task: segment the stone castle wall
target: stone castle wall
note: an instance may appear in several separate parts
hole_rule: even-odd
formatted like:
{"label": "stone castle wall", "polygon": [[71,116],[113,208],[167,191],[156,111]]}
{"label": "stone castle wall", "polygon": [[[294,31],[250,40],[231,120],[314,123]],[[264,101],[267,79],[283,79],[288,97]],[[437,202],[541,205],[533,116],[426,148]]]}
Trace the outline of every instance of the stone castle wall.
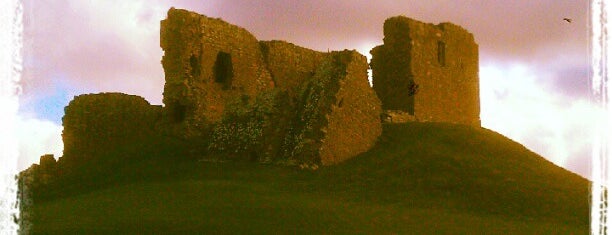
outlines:
{"label": "stone castle wall", "polygon": [[203,158],[230,158],[293,165],[315,169],[320,165],[330,165],[340,163],[372,148],[382,132],[382,122],[430,121],[458,123],[479,126],[478,48],[472,35],[461,27],[448,23],[433,25],[402,17],[389,18],[384,25],[384,44],[372,49],[373,89],[368,83],[366,58],[355,51],[319,52],[281,41],[259,41],[243,28],[189,11],[171,8],[166,19],[161,22],[161,46],[164,51],[162,62],[166,81],[163,93],[164,107],[151,105],[142,97],[117,93],[88,94],[76,96],[65,109],[63,124],[64,154],[58,161],[51,155],[41,157],[39,166],[35,164],[20,174],[20,181],[28,184],[30,189],[43,195],[64,177],[70,182],[94,175],[102,176],[127,161],[152,160],[156,157]]}
{"label": "stone castle wall", "polygon": [[369,86],[367,75],[368,66],[365,57],[357,52],[345,50],[340,52],[332,52],[324,59],[312,78],[306,81],[301,87],[298,97],[297,109],[289,132],[286,138],[283,151],[285,158],[294,159],[309,164],[320,165],[329,165],[341,162],[369,149],[374,144],[381,133],[382,128],[379,116],[381,112],[380,100],[376,96]]}
{"label": "stone castle wall", "polygon": [[258,40],[246,30],[218,19],[206,17],[196,13],[173,8],[168,11],[168,17],[161,22],[161,46],[164,51],[162,62],[164,68],[166,81],[163,101],[165,105],[167,123],[179,126],[179,132],[187,136],[200,136],[209,130],[208,125],[220,121],[226,104],[245,95],[254,97],[261,91],[272,88],[274,84],[264,62]]}
{"label": "stone castle wall", "polygon": [[320,152],[320,158],[323,165],[337,164],[359,154],[367,151],[375,144],[378,138],[382,133],[382,127],[380,117],[382,110],[380,101],[370,86],[368,79],[367,72],[368,67],[366,57],[354,51],[345,51],[335,55],[335,59],[341,66],[341,74],[336,79],[339,84],[338,90],[334,95],[333,103],[328,104],[330,113],[326,115],[327,124],[323,129],[325,135],[322,141]]}
{"label": "stone castle wall", "polygon": [[[461,27],[448,23],[444,23],[437,25],[423,23],[412,19],[400,16],[387,19],[384,25],[384,44],[375,48],[371,51],[372,55],[373,82],[374,88],[381,99],[385,109],[405,111],[415,116],[418,121],[448,122],[480,126],[479,82],[478,73],[478,47],[474,40],[473,35]],[[412,85],[418,85],[418,91],[414,94],[410,93]]]}
{"label": "stone castle wall", "polygon": [[[367,78],[368,65],[364,56],[355,51],[319,52],[281,41],[259,41],[245,29],[192,12],[172,8],[168,12],[168,17],[161,22],[161,46],[164,51],[162,62],[165,72],[164,107],[151,105],[141,97],[115,93],[88,94],[75,97],[66,108],[63,120],[64,160],[77,162],[110,149],[156,135],[180,137],[184,140],[195,140],[196,154],[227,153],[234,156],[266,161],[285,160],[318,165],[336,164],[368,150],[375,144],[382,131],[381,120],[383,109],[408,115],[410,120],[444,122],[479,125],[478,68],[478,49],[471,34],[458,26],[447,23],[437,25],[427,24],[404,17],[394,17],[387,20],[384,26],[384,44],[371,50],[374,90],[369,85]],[[417,93],[411,93],[416,84],[419,88]]]}
{"label": "stone castle wall", "polygon": [[274,40],[276,41],[261,41],[260,44],[268,68],[271,74],[277,88],[287,91],[290,97],[295,97],[301,84],[313,77],[316,70],[326,55],[326,53],[316,51],[298,46],[287,42]]}
{"label": "stone castle wall", "polygon": [[161,117],[161,107],[151,105],[142,97],[117,93],[102,93],[98,94],[89,94],[76,96],[65,109],[65,114],[62,120],[64,128],[62,134],[64,148],[62,160],[76,163],[91,159],[105,152],[127,144],[137,144],[140,139],[148,138],[155,134],[155,126]]}
{"label": "stone castle wall", "polygon": [[[190,139],[210,139],[209,150],[216,153],[225,153],[231,157],[242,156],[252,159],[268,159],[283,158],[318,164],[332,164],[351,157],[373,145],[380,134],[380,102],[374,92],[368,92],[365,57],[352,52],[330,53],[319,52],[281,41],[259,41],[246,30],[222,21],[184,10],[169,9],[168,18],[161,23],[161,45],[165,53],[162,61],[166,75],[166,83],[164,92],[165,114],[168,125],[177,127],[172,131]],[[230,80],[218,81],[219,72],[232,75]],[[338,101],[346,103],[346,108],[331,108]],[[351,138],[336,139],[345,131]],[[333,160],[321,160],[324,149],[326,157]],[[322,148],[323,141],[330,143]]]}
{"label": "stone castle wall", "polygon": [[393,21],[386,21],[384,29],[385,35],[384,40],[384,44],[373,48],[370,52],[373,55],[370,63],[372,70],[372,80],[373,88],[382,102],[383,109],[388,110],[402,110],[410,113],[414,113],[414,97],[410,92],[410,87],[414,81],[414,75],[411,70],[410,66],[412,57],[409,56],[413,46],[409,43],[399,43],[409,38],[409,34],[407,30],[398,30],[395,33],[393,30],[400,27],[392,27],[392,24],[398,24]]}

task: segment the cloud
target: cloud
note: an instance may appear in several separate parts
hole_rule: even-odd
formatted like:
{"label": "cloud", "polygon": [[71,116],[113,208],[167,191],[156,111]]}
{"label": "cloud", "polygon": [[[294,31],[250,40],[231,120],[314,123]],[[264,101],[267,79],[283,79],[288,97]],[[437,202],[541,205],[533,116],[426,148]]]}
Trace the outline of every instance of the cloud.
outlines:
{"label": "cloud", "polygon": [[63,129],[61,126],[50,121],[31,118],[27,118],[19,115],[16,122],[16,134],[18,145],[19,157],[17,163],[17,168],[20,171],[25,169],[34,163],[38,163],[40,156],[47,154],[53,154],[57,160],[62,155],[63,149],[63,144],[61,134]]}
{"label": "cloud", "polygon": [[539,80],[550,89],[563,95],[571,99],[587,99],[592,97],[590,75],[589,77],[590,67],[578,65],[569,65],[569,66],[551,69],[552,74]]}
{"label": "cloud", "polygon": [[161,92],[164,84],[163,73],[160,61],[162,52],[159,46],[159,22],[156,18],[162,18],[163,10],[147,5],[145,1],[87,1],[89,2],[64,0],[53,2],[25,1],[26,12],[24,18],[25,25],[24,72],[23,84],[25,96],[33,96],[50,91],[47,85],[53,81],[61,82],[76,89],[76,94],[106,91],[117,91],[140,95],[157,104],[161,102]]}
{"label": "cloud", "polygon": [[603,110],[587,99],[576,99],[556,93],[544,84],[538,82],[540,74],[535,68],[520,64],[489,64],[481,67],[481,117],[483,126],[496,131],[520,143],[558,165],[587,177],[589,176],[584,162],[590,161],[590,152],[597,124],[602,122],[598,118],[602,116]]}

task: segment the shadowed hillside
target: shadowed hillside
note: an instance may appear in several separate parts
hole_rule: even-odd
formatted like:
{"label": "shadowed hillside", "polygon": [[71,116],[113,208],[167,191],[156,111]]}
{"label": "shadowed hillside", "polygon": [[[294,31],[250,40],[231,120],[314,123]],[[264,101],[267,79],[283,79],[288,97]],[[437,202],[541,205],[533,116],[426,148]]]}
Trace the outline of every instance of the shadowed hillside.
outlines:
{"label": "shadowed hillside", "polygon": [[470,234],[587,234],[589,219],[589,181],[554,165],[520,145],[494,132],[480,128],[449,124],[427,123],[409,123],[405,124],[386,124],[380,140],[373,149],[339,165],[323,167],[315,171],[243,162],[172,162],[164,160],[146,161],[116,169],[109,177],[123,179],[102,189],[40,203],[31,208],[33,231],[65,233],[113,233],[188,232],[201,231],[235,233],[381,233],[405,233],[428,234],[439,232]]}
{"label": "shadowed hillside", "polygon": [[580,176],[557,166],[519,144],[495,132],[486,129],[457,125],[437,123],[409,123],[397,125],[387,125],[378,145],[366,154],[339,166],[323,170],[318,177],[334,180],[337,186],[351,188],[370,188],[372,191],[363,191],[364,195],[384,201],[396,203],[412,203],[407,197],[416,197],[433,203],[425,206],[439,206],[488,214],[513,215],[531,217],[548,217],[565,221],[587,224],[589,213],[589,182]]}

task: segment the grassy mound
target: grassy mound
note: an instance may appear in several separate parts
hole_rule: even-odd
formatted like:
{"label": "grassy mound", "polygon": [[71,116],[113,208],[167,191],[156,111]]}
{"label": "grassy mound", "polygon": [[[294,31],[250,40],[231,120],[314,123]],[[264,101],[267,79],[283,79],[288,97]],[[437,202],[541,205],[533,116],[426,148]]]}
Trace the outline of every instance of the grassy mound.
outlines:
{"label": "grassy mound", "polygon": [[589,181],[554,165],[520,145],[492,131],[464,126],[431,123],[387,124],[379,143],[370,151],[339,165],[321,168],[315,171],[240,162],[173,162],[160,160],[140,163],[114,171],[116,175],[125,175],[126,179],[117,184],[94,191],[39,203],[32,208],[32,231],[51,233],[149,233],[156,231],[170,233],[192,233],[198,231],[225,233],[388,233],[430,234],[443,232],[453,234],[587,234],[589,219]]}

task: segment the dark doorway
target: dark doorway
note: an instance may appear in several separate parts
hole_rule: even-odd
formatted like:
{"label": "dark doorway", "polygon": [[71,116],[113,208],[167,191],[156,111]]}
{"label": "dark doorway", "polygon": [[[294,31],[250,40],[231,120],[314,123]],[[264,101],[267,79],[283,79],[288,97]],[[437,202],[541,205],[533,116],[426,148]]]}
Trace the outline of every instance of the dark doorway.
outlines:
{"label": "dark doorway", "polygon": [[218,52],[214,67],[214,72],[215,82],[219,83],[223,85],[223,89],[227,89],[231,88],[231,85],[233,76],[233,72],[232,59],[230,54],[225,52]]}

